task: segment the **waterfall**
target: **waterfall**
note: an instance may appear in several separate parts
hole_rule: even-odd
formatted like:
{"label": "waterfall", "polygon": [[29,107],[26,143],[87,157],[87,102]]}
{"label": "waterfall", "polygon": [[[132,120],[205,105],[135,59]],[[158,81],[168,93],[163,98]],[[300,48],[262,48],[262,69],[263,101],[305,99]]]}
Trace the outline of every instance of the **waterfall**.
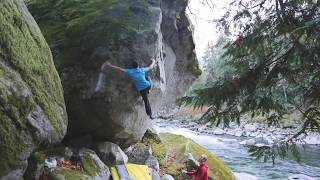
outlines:
{"label": "waterfall", "polygon": [[106,82],[105,83],[106,79],[106,75],[102,72],[100,72],[98,78],[95,88],[95,92],[100,92],[105,88]]}

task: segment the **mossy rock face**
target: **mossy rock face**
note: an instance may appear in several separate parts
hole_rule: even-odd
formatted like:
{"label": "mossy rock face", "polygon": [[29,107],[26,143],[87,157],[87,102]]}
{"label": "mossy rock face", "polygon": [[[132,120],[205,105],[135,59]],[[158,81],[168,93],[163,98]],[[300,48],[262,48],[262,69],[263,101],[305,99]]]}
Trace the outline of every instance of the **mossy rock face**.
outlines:
{"label": "mossy rock face", "polygon": [[33,149],[40,144],[47,144],[60,142],[66,133],[67,120],[62,88],[58,74],[54,66],[50,50],[35,21],[28,11],[23,0],[0,1],[0,40],[1,44],[0,49],[0,145],[0,177],[12,179],[17,179],[22,176],[25,170],[28,158]]}
{"label": "mossy rock face", "polygon": [[85,172],[95,179],[106,179],[108,180],[110,176],[110,172],[108,167],[101,161],[95,152],[89,149],[83,149],[81,150],[80,150],[79,154],[81,161],[82,166]]}
{"label": "mossy rock face", "polygon": [[30,179],[40,179],[40,178],[44,171],[44,167],[45,157],[46,157],[44,153],[40,151],[36,152],[33,152],[29,158],[28,161],[28,166],[25,172],[23,177],[27,180]]}
{"label": "mossy rock face", "polygon": [[163,166],[165,162],[166,154],[166,148],[162,141],[161,140],[158,134],[155,133],[149,130],[148,129],[143,137],[141,142],[146,145],[150,147],[151,147],[153,156],[158,160],[160,166]]}
{"label": "mossy rock face", "polygon": [[58,168],[53,171],[49,173],[48,178],[50,180],[92,180],[95,179],[86,173],[87,172],[73,170],[65,168]]}
{"label": "mossy rock face", "polygon": [[205,154],[208,158],[209,174],[209,179],[220,180],[231,180],[235,179],[230,169],[219,159],[207,150],[193,141],[180,135],[176,135],[168,133],[160,133],[160,137],[162,141],[166,146],[168,156],[173,156],[175,157],[168,161],[165,168],[168,174],[172,174],[175,178],[179,179],[178,177],[180,176],[183,169],[186,169],[186,162],[188,158],[188,153],[190,153],[196,158],[200,157],[201,154]]}

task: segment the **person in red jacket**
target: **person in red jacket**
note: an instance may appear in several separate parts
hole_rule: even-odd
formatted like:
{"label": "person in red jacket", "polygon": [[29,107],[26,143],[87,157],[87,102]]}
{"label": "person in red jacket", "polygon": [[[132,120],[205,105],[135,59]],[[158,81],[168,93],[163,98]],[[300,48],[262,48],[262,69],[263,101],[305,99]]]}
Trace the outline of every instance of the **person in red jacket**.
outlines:
{"label": "person in red jacket", "polygon": [[199,159],[199,161],[200,165],[196,171],[182,171],[186,174],[191,177],[193,177],[192,180],[208,180],[208,173],[207,156],[204,154],[202,154]]}

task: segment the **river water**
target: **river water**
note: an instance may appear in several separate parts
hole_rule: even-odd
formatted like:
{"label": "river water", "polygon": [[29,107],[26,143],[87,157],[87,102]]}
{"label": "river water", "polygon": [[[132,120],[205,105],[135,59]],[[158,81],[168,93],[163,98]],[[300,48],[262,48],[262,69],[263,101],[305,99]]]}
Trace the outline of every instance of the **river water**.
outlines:
{"label": "river water", "polygon": [[297,174],[304,174],[320,180],[320,146],[311,145],[305,146],[305,150],[301,152],[302,163],[298,163],[291,158],[287,159],[277,159],[275,165],[270,162],[265,163],[254,158],[249,155],[245,146],[239,144],[243,139],[237,137],[222,135],[223,136],[201,134],[186,128],[180,127],[173,123],[169,123],[164,120],[159,120],[154,123],[154,128],[159,132],[167,132],[182,135],[193,140],[207,149],[222,160],[226,164],[229,166],[239,180],[252,180],[256,179],[263,180],[269,180],[273,179],[278,180],[283,180],[288,179],[289,176]]}

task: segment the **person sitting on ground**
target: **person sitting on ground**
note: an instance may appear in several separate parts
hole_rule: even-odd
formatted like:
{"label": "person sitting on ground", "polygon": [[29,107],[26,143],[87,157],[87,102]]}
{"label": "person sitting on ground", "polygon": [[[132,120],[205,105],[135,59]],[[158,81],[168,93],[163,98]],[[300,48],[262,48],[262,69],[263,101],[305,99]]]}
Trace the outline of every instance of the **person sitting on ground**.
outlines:
{"label": "person sitting on ground", "polygon": [[152,58],[152,62],[148,67],[140,68],[138,62],[133,60],[132,63],[132,68],[128,69],[124,69],[114,65],[107,61],[102,65],[102,70],[104,71],[106,67],[107,66],[108,66],[114,69],[119,72],[123,72],[126,73],[133,82],[136,88],[140,93],[143,99],[145,105],[145,109],[148,116],[153,120],[151,107],[148,98],[148,94],[151,88],[151,83],[150,81],[146,79],[146,72],[147,72],[154,68],[155,62],[154,58],[153,60]]}
{"label": "person sitting on ground", "polygon": [[207,156],[204,154],[202,154],[199,159],[199,161],[200,165],[196,171],[184,171],[182,172],[189,176],[192,177],[192,180],[208,180],[208,173]]}

